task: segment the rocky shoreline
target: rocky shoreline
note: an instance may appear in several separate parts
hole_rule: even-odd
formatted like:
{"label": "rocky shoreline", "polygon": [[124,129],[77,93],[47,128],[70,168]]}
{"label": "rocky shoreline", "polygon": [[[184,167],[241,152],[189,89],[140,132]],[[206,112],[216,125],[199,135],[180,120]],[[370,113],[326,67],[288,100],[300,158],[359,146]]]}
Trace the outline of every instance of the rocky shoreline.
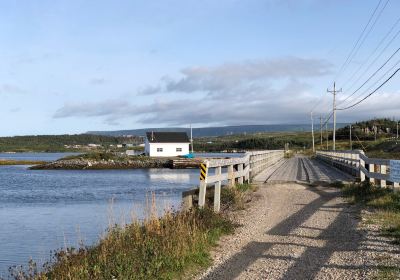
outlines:
{"label": "rocky shoreline", "polygon": [[[36,165],[29,168],[35,170],[42,170],[63,169],[67,170],[104,169],[136,169],[159,168],[195,168],[199,166],[200,161],[195,159],[185,160],[185,164],[180,165],[175,163],[176,159],[166,158],[152,158],[145,157],[141,158],[136,158],[132,159],[126,158],[119,159],[101,160],[87,159],[83,158],[69,159],[61,159],[53,162]],[[178,162],[182,162],[181,158]]]}

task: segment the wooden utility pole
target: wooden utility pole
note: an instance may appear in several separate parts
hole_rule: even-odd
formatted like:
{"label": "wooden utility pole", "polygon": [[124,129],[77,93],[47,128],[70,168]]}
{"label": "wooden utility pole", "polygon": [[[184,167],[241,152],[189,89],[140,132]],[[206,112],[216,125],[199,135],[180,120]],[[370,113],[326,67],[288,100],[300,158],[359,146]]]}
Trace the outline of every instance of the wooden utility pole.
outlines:
{"label": "wooden utility pole", "polygon": [[191,154],[195,153],[194,152],[193,143],[193,135],[192,124],[190,124],[190,136],[191,150]]}
{"label": "wooden utility pole", "polygon": [[333,150],[335,150],[336,138],[336,94],[342,91],[342,89],[341,89],[337,91],[336,88],[335,82],[334,81],[333,90],[331,90],[327,89],[327,92],[333,94]]}
{"label": "wooden utility pole", "polygon": [[350,150],[352,150],[352,126],[350,123]]}
{"label": "wooden utility pole", "polygon": [[312,147],[314,153],[315,151],[315,145],[314,130],[313,116],[313,112],[311,112],[311,118],[312,134]]}
{"label": "wooden utility pole", "polygon": [[322,117],[320,114],[320,148],[322,151],[323,147],[322,149],[323,141],[323,134],[322,121]]}
{"label": "wooden utility pole", "polygon": [[329,150],[329,137],[328,126],[328,122],[327,120],[325,124],[326,128],[326,150]]}

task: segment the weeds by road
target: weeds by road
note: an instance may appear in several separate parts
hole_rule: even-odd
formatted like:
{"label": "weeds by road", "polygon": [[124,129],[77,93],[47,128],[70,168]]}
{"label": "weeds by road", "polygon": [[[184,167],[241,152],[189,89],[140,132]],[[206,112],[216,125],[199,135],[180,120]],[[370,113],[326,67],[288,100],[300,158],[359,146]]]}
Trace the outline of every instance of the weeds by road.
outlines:
{"label": "weeds by road", "polygon": [[[345,185],[338,182],[333,185],[341,188],[344,195],[350,203],[357,203],[367,207],[371,210],[371,214],[368,218],[368,223],[376,224],[380,226],[382,233],[382,235],[393,239],[394,244],[400,245],[400,192],[393,192],[391,189],[378,187],[366,181],[361,183]],[[398,268],[381,266],[377,279],[400,279],[400,269]]]}

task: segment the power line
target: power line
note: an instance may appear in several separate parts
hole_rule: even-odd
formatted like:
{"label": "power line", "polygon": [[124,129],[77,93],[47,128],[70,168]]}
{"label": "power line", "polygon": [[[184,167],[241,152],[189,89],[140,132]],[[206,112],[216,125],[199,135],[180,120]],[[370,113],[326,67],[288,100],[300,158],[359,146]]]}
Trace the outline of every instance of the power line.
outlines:
{"label": "power line", "polygon": [[[375,54],[380,47],[392,32],[398,24],[400,21],[400,17],[399,17],[382,39],[380,41],[372,52],[368,57],[348,79],[344,82],[342,86],[346,88],[346,86],[356,75],[362,69],[365,64],[369,62],[370,58]],[[367,71],[368,71],[372,64],[374,64],[376,61],[383,53],[393,41],[397,36],[400,32],[400,29],[395,35],[389,42],[385,47],[374,60],[371,64],[367,67],[365,72],[360,76],[358,78],[352,85],[349,89],[351,89],[355,84],[365,73]]]}
{"label": "power line", "polygon": [[395,72],[380,85],[377,88],[362,99],[355,103],[350,106],[343,108],[339,108],[336,110],[346,110],[351,108],[354,107],[362,102],[368,98],[376,92],[390,80],[400,71],[400,68],[398,68]]}
{"label": "power line", "polygon": [[355,97],[354,96],[353,101],[361,97],[372,89],[381,81],[394,69],[400,64],[400,60],[399,60],[391,67],[382,75],[372,84],[366,89],[362,92],[357,95],[357,97]]}
{"label": "power line", "polygon": [[356,84],[368,71],[371,67],[381,56],[391,44],[397,37],[400,33],[400,30],[399,30],[388,43],[385,47],[385,48],[381,50],[381,51],[378,55],[366,68],[364,72],[357,78],[349,88],[349,89],[353,88]]}
{"label": "power line", "polygon": [[400,47],[382,64],[367,80],[360,86],[351,94],[342,101],[341,102],[339,105],[343,104],[346,101],[356,93],[366,84],[381,70],[384,66],[386,66],[389,61],[400,51]]}
{"label": "power line", "polygon": [[[345,61],[338,72],[338,73],[335,78],[335,80],[339,77],[341,73],[345,70],[347,66],[351,61],[353,58],[355,53],[356,53],[355,49],[356,50],[360,44],[360,47],[362,43],[360,43],[360,42],[364,36],[365,33],[372,20],[375,16],[376,13],[378,9],[381,4],[382,0],[379,0],[379,1],[373,12],[370,17],[367,23],[363,29],[361,33]],[[365,38],[368,37],[369,34],[371,30],[371,27],[368,32],[365,34],[367,34]],[[387,4],[389,0],[387,0],[387,1],[384,7],[386,7]],[[362,41],[363,42],[365,39]]]}

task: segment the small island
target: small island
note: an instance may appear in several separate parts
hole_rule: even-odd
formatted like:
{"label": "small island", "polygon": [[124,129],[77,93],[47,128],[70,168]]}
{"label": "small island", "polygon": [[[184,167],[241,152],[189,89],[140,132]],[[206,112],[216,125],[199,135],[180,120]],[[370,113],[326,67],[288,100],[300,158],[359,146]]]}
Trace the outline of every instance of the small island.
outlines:
{"label": "small island", "polygon": [[177,157],[152,157],[141,155],[130,156],[123,153],[103,152],[95,152],[65,157],[55,161],[31,166],[30,169],[35,170],[57,169],[74,170],[83,170],[87,169],[91,170],[96,169],[127,169],[150,168],[173,168],[177,169],[182,168],[197,168],[202,161],[201,159],[188,159]]}

